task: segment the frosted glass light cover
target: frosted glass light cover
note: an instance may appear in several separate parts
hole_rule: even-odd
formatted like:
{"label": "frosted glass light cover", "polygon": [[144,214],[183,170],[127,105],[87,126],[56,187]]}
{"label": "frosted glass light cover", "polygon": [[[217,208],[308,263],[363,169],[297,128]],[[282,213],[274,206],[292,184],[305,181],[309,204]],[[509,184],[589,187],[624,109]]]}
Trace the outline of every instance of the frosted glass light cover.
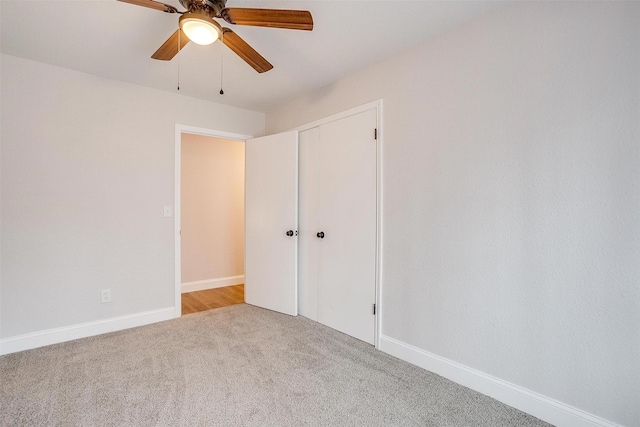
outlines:
{"label": "frosted glass light cover", "polygon": [[184,19],[181,23],[182,30],[192,42],[202,45],[207,45],[211,44],[217,40],[219,36],[218,28],[208,22],[198,19]]}

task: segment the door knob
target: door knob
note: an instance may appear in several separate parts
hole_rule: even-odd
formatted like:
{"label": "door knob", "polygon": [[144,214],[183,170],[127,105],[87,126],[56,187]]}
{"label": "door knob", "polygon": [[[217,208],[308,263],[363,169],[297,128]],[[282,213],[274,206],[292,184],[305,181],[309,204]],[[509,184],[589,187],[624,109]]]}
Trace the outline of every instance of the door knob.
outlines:
{"label": "door knob", "polygon": [[321,239],[323,239],[325,235],[323,231],[321,231],[317,233],[317,237]]}
{"label": "door knob", "polygon": [[294,235],[294,231],[292,230],[288,230],[286,233],[287,236],[292,237]]}

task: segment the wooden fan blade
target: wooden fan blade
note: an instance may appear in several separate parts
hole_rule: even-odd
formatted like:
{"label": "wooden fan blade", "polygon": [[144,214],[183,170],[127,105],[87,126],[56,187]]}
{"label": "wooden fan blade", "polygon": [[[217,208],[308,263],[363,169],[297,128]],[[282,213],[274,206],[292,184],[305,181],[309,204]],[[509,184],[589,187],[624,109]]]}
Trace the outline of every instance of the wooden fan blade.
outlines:
{"label": "wooden fan blade", "polygon": [[239,56],[259,73],[263,73],[272,69],[273,65],[271,64],[241,38],[229,28],[223,28],[223,35],[222,39],[224,44],[232,50]]}
{"label": "wooden fan blade", "polygon": [[176,13],[179,11],[175,7],[167,4],[165,4],[151,0],[117,0],[119,1],[136,5],[154,9],[163,11],[169,13]]}
{"label": "wooden fan blade", "polygon": [[313,30],[313,19],[309,11],[289,10],[266,9],[244,8],[226,8],[221,11],[220,16],[227,22],[231,24],[280,28],[302,30]]}
{"label": "wooden fan blade", "polygon": [[[176,30],[163,44],[151,57],[151,58],[159,60],[170,60],[189,42],[188,38],[182,30]],[[180,40],[180,47],[178,50],[178,37]],[[180,32],[180,36],[178,35]]]}

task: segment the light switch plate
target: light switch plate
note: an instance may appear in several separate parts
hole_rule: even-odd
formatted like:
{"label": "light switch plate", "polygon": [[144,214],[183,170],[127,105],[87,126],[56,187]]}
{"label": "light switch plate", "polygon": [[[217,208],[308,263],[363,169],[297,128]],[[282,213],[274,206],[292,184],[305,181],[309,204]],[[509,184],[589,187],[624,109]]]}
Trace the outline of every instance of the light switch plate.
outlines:
{"label": "light switch plate", "polygon": [[104,289],[102,290],[101,291],[101,303],[107,303],[111,302],[111,290],[109,289]]}

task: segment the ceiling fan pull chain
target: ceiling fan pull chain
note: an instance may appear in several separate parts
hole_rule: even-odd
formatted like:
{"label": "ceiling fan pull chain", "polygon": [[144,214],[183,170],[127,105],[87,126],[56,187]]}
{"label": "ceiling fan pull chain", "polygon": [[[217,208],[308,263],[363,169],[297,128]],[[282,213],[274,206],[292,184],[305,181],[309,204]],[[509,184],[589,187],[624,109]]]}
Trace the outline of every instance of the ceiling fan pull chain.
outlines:
{"label": "ceiling fan pull chain", "polygon": [[[179,92],[180,88],[180,58],[179,54],[177,60],[178,65],[177,80],[177,89]],[[181,39],[180,41],[181,34],[181,30],[179,26],[178,31],[178,40],[177,51],[178,51],[176,55],[179,53],[180,49],[180,45]]]}
{"label": "ceiling fan pull chain", "polygon": [[220,74],[221,78],[221,84],[220,95],[224,95],[224,92],[222,88],[223,86],[223,63],[224,53],[223,55],[224,49],[224,29],[221,34],[221,48],[220,46],[221,54],[221,70]]}

